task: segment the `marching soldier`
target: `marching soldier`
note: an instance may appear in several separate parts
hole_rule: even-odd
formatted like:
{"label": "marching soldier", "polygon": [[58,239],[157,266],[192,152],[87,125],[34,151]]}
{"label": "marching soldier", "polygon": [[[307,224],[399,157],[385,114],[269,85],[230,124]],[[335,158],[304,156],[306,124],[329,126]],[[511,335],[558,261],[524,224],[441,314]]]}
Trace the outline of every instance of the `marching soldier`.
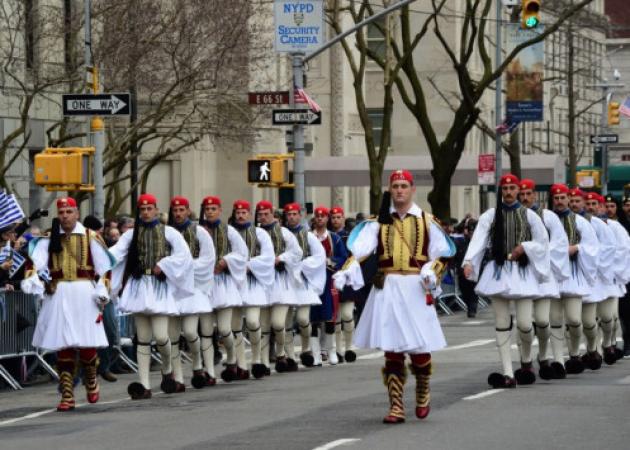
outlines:
{"label": "marching soldier", "polygon": [[356,227],[349,238],[349,249],[352,254],[345,267],[334,275],[338,289],[350,284],[355,290],[360,288],[364,282],[360,266],[357,261],[377,251],[379,270],[356,331],[355,344],[361,348],[378,348],[385,351],[385,364],[382,370],[383,380],[389,394],[390,408],[382,422],[389,424],[401,423],[405,421],[403,398],[403,389],[407,376],[405,365],[406,353],[410,355],[411,363],[409,367],[416,378],[416,416],[423,420],[430,413],[430,398],[429,381],[432,370],[431,353],[447,346],[439,323],[432,296],[439,293],[438,281],[445,266],[439,259],[451,257],[455,254],[455,247],[433,216],[421,210],[413,201],[415,190],[412,174],[407,171],[397,170],[390,177],[388,191],[384,193],[378,221],[366,221]]}
{"label": "marching soldier", "polygon": [[216,256],[214,283],[212,298],[214,312],[210,314],[203,314],[200,318],[202,337],[202,352],[208,375],[208,384],[214,384],[213,349],[211,337],[214,331],[214,317],[215,315],[220,338],[226,350],[227,364],[221,375],[222,379],[227,382],[237,379],[238,375],[232,325],[233,308],[243,305],[240,289],[246,281],[247,261],[248,250],[245,242],[237,231],[231,226],[221,221],[222,207],[221,198],[213,196],[203,198],[202,209],[203,225],[207,230],[212,238]]}
{"label": "marching soldier", "polygon": [[[559,284],[570,277],[570,265],[568,253],[569,242],[563,227],[557,215],[535,202],[535,181],[528,179],[522,179],[520,183],[519,200],[524,207],[529,208],[537,213],[543,222],[549,236],[549,246],[551,269],[551,274],[548,281],[540,284],[540,296],[534,299],[534,321],[536,334],[539,344],[539,376],[544,379],[556,378],[556,370],[559,370],[558,377],[562,377],[563,367],[553,366],[547,358],[547,346],[551,337],[550,326],[550,312],[551,304],[560,302]],[[560,347],[560,354],[555,356],[562,359],[562,351]]]}
{"label": "marching soldier", "polygon": [[583,216],[589,221],[596,235],[599,244],[597,270],[590,294],[583,300],[582,312],[583,333],[585,337],[587,350],[582,359],[583,363],[592,370],[598,370],[602,363],[602,356],[597,349],[597,317],[599,316],[606,341],[611,339],[613,323],[613,314],[612,310],[614,303],[612,296],[615,292],[614,285],[615,240],[613,232],[598,216],[599,194],[589,192],[584,195],[585,207],[582,212]]}
{"label": "marching soldier", "polygon": [[269,307],[269,292],[274,280],[274,246],[268,233],[252,224],[249,201],[241,200],[236,200],[233,206],[233,225],[246,243],[248,250],[247,273],[247,280],[241,292],[243,303],[243,308],[235,307],[233,311],[232,328],[235,339],[236,353],[239,374],[238,379],[250,378],[245,359],[245,346],[242,334],[242,308],[245,312],[245,319],[251,345],[252,373],[257,380],[265,375],[267,367],[261,361],[261,310]]}
{"label": "marching soldier", "polygon": [[174,393],[177,387],[171,365],[171,344],[168,331],[169,316],[179,315],[176,298],[186,297],[194,294],[194,282],[193,261],[186,242],[179,232],[172,227],[163,225],[158,218],[157,198],[150,194],[142,194],[138,199],[138,215],[134,228],[125,232],[110,250],[118,262],[112,276],[112,292],[119,295],[118,305],[120,312],[134,314],[137,338],[137,359],[140,382],[131,383],[128,388],[129,395],[134,400],[152,398],[149,376],[151,357],[151,342],[154,338],[162,360],[162,378],[161,389],[167,393]]}
{"label": "marching soldier", "polygon": [[75,409],[73,386],[77,354],[83,371],[88,403],[96,403],[100,396],[97,378],[97,347],[107,347],[108,343],[102,320],[102,309],[110,299],[104,276],[116,263],[102,239],[94,232],[85,228],[79,221],[79,212],[75,200],[71,198],[59,198],[56,204],[58,213],[52,224],[51,234],[47,237],[35,238],[31,243],[30,257],[35,271],[22,282],[22,290],[27,293],[42,296],[43,301],[33,338],[33,346],[57,352],[57,365],[61,398],[56,410],[63,412]]}
{"label": "marching soldier", "polygon": [[[300,332],[302,348],[300,359],[303,365],[307,367],[313,366],[315,362],[310,340],[312,330],[310,318],[310,310],[312,305],[320,305],[321,301],[319,297],[323,292],[326,284],[326,257],[324,249],[315,236],[301,225],[301,217],[300,205],[296,203],[290,203],[284,206],[284,211],[287,223],[287,227],[295,236],[303,253],[301,261],[295,277],[298,281],[295,286],[295,295],[294,304],[296,308],[296,319]],[[292,314],[288,314],[285,328],[287,334],[286,345],[288,358],[294,359],[293,326],[293,319]]]}
{"label": "marching soldier", "polygon": [[[339,292],[333,287],[332,276],[336,271],[341,269],[348,256],[345,245],[340,237],[335,233],[327,229],[330,212],[325,206],[318,206],[314,211],[314,226],[313,233],[321,243],[326,253],[326,285],[323,293],[320,297],[322,304],[311,307],[311,322],[315,325],[314,334],[319,331],[320,325],[324,326],[324,344],[329,363],[335,366],[339,361],[337,355],[335,336],[335,318],[339,308]],[[317,335],[311,342],[315,360],[321,364],[321,354],[318,355],[319,339]]]}
{"label": "marching soldier", "polygon": [[169,219],[169,225],[179,231],[185,240],[193,258],[194,274],[194,295],[183,298],[178,298],[177,304],[180,316],[171,316],[169,320],[169,335],[172,347],[171,353],[174,375],[180,392],[184,390],[184,385],[179,343],[182,330],[192,357],[193,375],[191,384],[196,388],[201,388],[206,385],[207,379],[203,370],[203,362],[201,354],[200,338],[198,332],[200,314],[208,314],[212,312],[211,296],[214,279],[213,268],[215,264],[215,252],[211,237],[203,227],[193,224],[190,218],[191,211],[188,199],[177,195],[171,201]]}
{"label": "marching soldier", "polygon": [[[336,341],[337,355],[339,362],[354,362],[356,359],[356,353],[351,349],[354,330],[354,315],[355,301],[358,294],[348,286],[340,293],[339,299],[340,303],[335,325],[335,337]],[[345,222],[345,213],[342,207],[338,206],[333,206],[330,211],[330,215],[331,229],[341,238],[345,247],[349,235],[348,231],[344,228]]]}
{"label": "marching soldier", "polygon": [[[503,373],[491,373],[487,382],[494,388],[513,388],[517,384],[533,384],[536,378],[532,366],[531,350],[533,338],[532,316],[533,300],[539,296],[539,284],[547,280],[550,270],[548,234],[539,216],[533,211],[524,207],[518,202],[519,180],[512,173],[501,177],[499,185],[501,192],[498,202],[497,208],[492,208],[482,214],[464,258],[463,267],[466,278],[479,281],[475,291],[480,295],[490,297],[495,315],[496,337]],[[512,369],[510,338],[512,327],[512,319],[510,313],[510,300],[515,300],[518,333],[521,339],[520,356],[521,367],[514,373]],[[491,259],[480,274],[482,261],[487,247],[491,248]]]}
{"label": "marching soldier", "polygon": [[290,305],[294,304],[296,296],[295,286],[298,281],[296,276],[302,256],[302,250],[295,236],[286,228],[281,226],[276,220],[273,213],[273,203],[262,199],[256,206],[257,219],[262,229],[268,233],[272,241],[275,257],[273,265],[274,269],[274,279],[269,294],[269,308],[263,308],[261,312],[261,325],[262,331],[261,350],[262,356],[261,361],[265,368],[265,374],[269,375],[269,348],[271,328],[274,332],[276,347],[276,363],[275,368],[277,372],[284,372],[297,369],[297,364],[294,359],[287,358],[285,347],[286,323]]}

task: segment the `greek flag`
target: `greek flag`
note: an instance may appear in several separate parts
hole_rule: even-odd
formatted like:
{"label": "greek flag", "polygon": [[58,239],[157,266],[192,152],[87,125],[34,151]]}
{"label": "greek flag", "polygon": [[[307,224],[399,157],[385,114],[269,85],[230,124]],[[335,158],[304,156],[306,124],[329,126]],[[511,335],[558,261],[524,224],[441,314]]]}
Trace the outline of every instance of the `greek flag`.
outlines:
{"label": "greek flag", "polygon": [[0,250],[0,264],[8,260],[12,260],[12,265],[9,271],[9,278],[13,277],[13,276],[22,266],[27,259],[18,252],[14,252],[11,247],[10,242]]}
{"label": "greek flag", "polygon": [[18,203],[13,194],[9,195],[3,190],[0,193],[0,228],[3,228],[21,220],[26,216]]}

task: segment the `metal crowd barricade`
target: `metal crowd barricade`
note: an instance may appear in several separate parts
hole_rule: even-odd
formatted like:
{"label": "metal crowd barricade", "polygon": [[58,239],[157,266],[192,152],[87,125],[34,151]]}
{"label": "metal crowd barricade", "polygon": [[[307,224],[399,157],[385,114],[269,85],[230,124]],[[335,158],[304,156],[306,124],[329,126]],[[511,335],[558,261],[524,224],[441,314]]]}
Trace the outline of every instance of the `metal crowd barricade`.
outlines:
{"label": "metal crowd barricade", "polygon": [[136,363],[124,352],[122,347],[133,347],[133,337],[135,334],[135,328],[132,317],[131,315],[116,314],[119,322],[120,338],[119,344],[115,347],[118,353],[119,359],[133,371],[137,373],[138,367]]}
{"label": "metal crowd barricade", "polygon": [[[468,308],[462,297],[459,285],[459,279],[455,269],[449,269],[450,278],[452,279],[452,283],[441,283],[442,293],[438,299],[438,306],[448,315],[453,315],[452,307],[452,303],[456,304],[463,311],[467,312]],[[477,296],[478,304],[481,309],[489,307],[487,301],[479,296]]]}
{"label": "metal crowd barricade", "polygon": [[34,296],[20,292],[6,291],[2,289],[0,293],[0,377],[6,381],[9,386],[16,390],[22,389],[21,384],[2,366],[2,360],[26,356],[34,356],[41,366],[56,379],[58,379],[57,372],[44,360],[42,351],[32,346],[32,341],[38,314],[38,299]]}

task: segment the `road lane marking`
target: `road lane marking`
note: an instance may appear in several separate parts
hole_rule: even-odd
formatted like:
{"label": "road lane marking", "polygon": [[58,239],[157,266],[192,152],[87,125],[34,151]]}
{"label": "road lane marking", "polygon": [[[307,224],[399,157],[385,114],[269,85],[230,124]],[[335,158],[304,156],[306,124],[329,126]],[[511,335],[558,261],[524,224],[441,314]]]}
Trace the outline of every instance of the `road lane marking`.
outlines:
{"label": "road lane marking", "polygon": [[495,339],[484,339],[482,340],[476,340],[463,344],[452,346],[447,347],[440,351],[458,350],[463,349],[480,346],[486,345],[490,343],[495,342]]}
{"label": "road lane marking", "polygon": [[9,425],[20,421],[39,417],[56,411],[56,408],[51,408],[53,409],[49,409],[36,412],[28,414],[24,416],[6,420],[0,422],[0,426],[7,425]]}
{"label": "road lane marking", "polygon": [[361,440],[362,439],[354,438],[345,438],[343,439],[339,439],[314,448],[313,450],[328,450],[341,446],[350,445],[355,443]]}
{"label": "road lane marking", "polygon": [[489,389],[491,390],[484,391],[480,393],[469,396],[463,398],[463,400],[474,400],[487,397],[498,393],[503,392],[503,390],[497,389]]}
{"label": "road lane marking", "polygon": [[380,358],[384,356],[384,352],[380,351],[376,352],[375,352],[363,355],[357,357],[357,359],[368,360],[372,359],[376,359]]}
{"label": "road lane marking", "polygon": [[625,384],[630,384],[630,375],[623,378],[621,378],[618,382],[618,384],[622,384],[627,385]]}

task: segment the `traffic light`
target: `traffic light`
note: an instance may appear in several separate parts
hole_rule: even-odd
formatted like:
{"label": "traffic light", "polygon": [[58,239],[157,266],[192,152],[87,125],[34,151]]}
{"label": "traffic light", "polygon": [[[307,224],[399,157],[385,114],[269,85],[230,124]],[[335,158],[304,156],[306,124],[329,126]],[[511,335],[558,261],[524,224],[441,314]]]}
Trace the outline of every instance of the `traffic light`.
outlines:
{"label": "traffic light", "polygon": [[290,187],[289,180],[289,160],[294,156],[287,154],[270,154],[266,155],[259,155],[253,159],[249,159],[247,163],[247,182],[265,186],[286,187]]}
{"label": "traffic light", "polygon": [[540,23],[540,12],[541,0],[522,0],[521,19],[521,27],[524,29],[532,29],[537,27]]}
{"label": "traffic light", "polygon": [[34,174],[35,184],[45,186],[47,191],[94,191],[92,172],[92,161],[95,151],[94,147],[73,147],[71,148],[47,148],[43,151],[35,156],[34,160],[35,172]]}
{"label": "traffic light", "polygon": [[620,124],[620,103],[618,102],[612,101],[608,103],[608,125],[611,126]]}

